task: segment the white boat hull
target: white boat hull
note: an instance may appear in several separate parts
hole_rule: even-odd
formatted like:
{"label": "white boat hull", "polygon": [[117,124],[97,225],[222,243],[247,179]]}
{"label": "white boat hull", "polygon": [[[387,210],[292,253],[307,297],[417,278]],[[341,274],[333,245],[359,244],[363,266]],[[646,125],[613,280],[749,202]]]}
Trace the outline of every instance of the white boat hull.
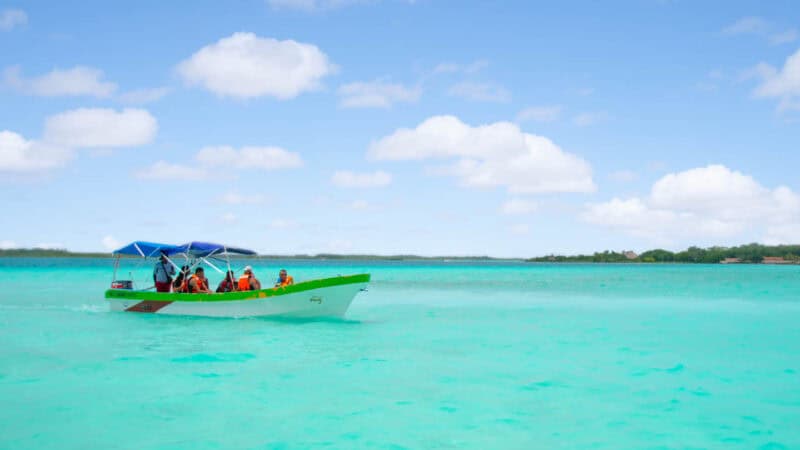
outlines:
{"label": "white boat hull", "polygon": [[254,291],[251,298],[227,300],[218,299],[229,294],[175,294],[153,293],[146,295],[140,292],[129,293],[112,290],[107,292],[106,297],[112,311],[144,312],[157,314],[220,317],[289,317],[300,318],[343,317],[357,294],[366,289],[367,281],[339,285],[282,292],[278,290]]}

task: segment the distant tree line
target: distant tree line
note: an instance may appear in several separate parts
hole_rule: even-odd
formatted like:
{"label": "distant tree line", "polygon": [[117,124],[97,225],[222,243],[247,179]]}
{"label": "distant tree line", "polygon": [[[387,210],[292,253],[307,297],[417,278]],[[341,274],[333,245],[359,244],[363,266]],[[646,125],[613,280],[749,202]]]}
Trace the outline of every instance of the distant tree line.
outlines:
{"label": "distant tree line", "polygon": [[737,259],[743,263],[761,263],[765,257],[780,257],[789,261],[800,262],[800,245],[790,245],[768,246],[754,243],[735,247],[713,247],[707,248],[691,247],[681,252],[673,252],[662,249],[656,249],[647,251],[634,258],[630,258],[623,252],[607,251],[586,255],[567,256],[553,255],[532,258],[526,261],[533,262],[584,262],[607,263],[707,263],[711,264],[719,263],[728,258]]}
{"label": "distant tree line", "polygon": [[[767,246],[755,243],[736,247],[713,247],[707,248],[691,247],[681,252],[673,252],[662,249],[649,250],[633,258],[626,252],[607,251],[586,255],[565,256],[561,255],[550,255],[527,259],[528,262],[570,262],[605,263],[719,263],[725,259],[733,258],[745,263],[761,263],[765,257],[780,257],[788,261],[800,263],[800,245]],[[318,254],[316,255],[261,255],[257,258],[279,260],[310,259],[367,261],[371,260],[398,261],[518,261],[520,260],[493,258],[484,256],[451,257],[443,256],[428,257],[413,255],[356,255]],[[0,257],[109,257],[110,253],[77,253],[62,249],[0,249]]]}
{"label": "distant tree line", "polygon": [[[437,256],[399,255],[339,254],[311,254],[283,255],[236,256],[236,259],[250,259],[254,258],[272,260],[336,260],[359,261],[520,261],[520,259],[501,259],[484,256],[461,256],[457,257]],[[104,253],[85,253],[73,252],[63,249],[19,248],[13,249],[0,249],[0,257],[111,257],[110,252]],[[126,258],[139,258],[135,256],[126,256]]]}
{"label": "distant tree line", "polygon": [[74,253],[64,249],[20,248],[13,249],[0,249],[0,257],[108,257],[109,253]]}

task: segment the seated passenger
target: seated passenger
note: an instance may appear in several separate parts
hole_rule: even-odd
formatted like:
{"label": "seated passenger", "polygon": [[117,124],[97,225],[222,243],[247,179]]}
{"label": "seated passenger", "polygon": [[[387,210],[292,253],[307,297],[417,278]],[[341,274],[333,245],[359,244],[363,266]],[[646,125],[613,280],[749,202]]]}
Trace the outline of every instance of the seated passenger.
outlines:
{"label": "seated passenger", "polygon": [[195,274],[191,276],[188,282],[188,289],[187,289],[189,293],[212,293],[208,288],[208,282],[204,275],[204,270],[201,266],[195,269]]}
{"label": "seated passenger", "polygon": [[173,288],[173,292],[178,293],[183,293],[187,292],[187,287],[190,269],[187,265],[181,266],[181,270],[172,284]]}
{"label": "seated passenger", "polygon": [[294,283],[293,277],[288,275],[286,269],[281,269],[279,273],[279,277],[276,282],[275,287],[283,287],[295,284]]}
{"label": "seated passenger", "polygon": [[261,290],[261,284],[259,280],[254,276],[251,266],[246,266],[244,270],[243,275],[239,278],[238,283],[238,291]]}
{"label": "seated passenger", "polygon": [[217,293],[231,292],[236,291],[236,285],[234,281],[234,275],[233,271],[228,271],[225,278],[220,282],[216,290]]}

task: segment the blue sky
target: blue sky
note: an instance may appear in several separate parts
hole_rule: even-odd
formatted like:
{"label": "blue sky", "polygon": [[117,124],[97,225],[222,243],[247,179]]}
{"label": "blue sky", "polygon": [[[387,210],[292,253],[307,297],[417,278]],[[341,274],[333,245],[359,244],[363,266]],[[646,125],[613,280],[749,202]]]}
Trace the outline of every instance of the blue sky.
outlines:
{"label": "blue sky", "polygon": [[737,2],[642,1],[533,3],[513,2],[263,0],[244,2],[192,2],[191,9],[177,2],[106,3],[0,2],[0,196],[6,215],[0,226],[1,247],[63,247],[75,250],[105,250],[134,239],[174,242],[209,240],[248,246],[267,253],[350,253],[517,256],[696,245],[800,242],[800,184],[796,175],[800,157],[800,10],[793,1]]}

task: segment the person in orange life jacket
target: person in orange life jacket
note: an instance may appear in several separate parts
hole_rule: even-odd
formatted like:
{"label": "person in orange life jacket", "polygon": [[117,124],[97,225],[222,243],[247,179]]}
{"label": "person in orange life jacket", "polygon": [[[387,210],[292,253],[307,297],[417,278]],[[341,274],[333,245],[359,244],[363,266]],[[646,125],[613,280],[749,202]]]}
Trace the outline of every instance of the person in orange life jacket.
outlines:
{"label": "person in orange life jacket", "polygon": [[180,271],[175,279],[172,284],[173,288],[173,292],[180,293],[185,293],[188,287],[188,280],[190,276],[190,269],[188,265],[182,266]]}
{"label": "person in orange life jacket", "polygon": [[188,292],[191,293],[212,293],[208,288],[208,282],[204,275],[204,270],[201,266],[195,269],[195,274],[191,276],[188,282]]}
{"label": "person in orange life jacket", "polygon": [[295,284],[294,283],[293,277],[288,275],[286,269],[281,269],[279,273],[279,277],[276,282],[275,287],[283,287]]}
{"label": "person in orange life jacket", "polygon": [[159,261],[155,265],[153,273],[153,279],[155,286],[157,292],[170,292],[171,289],[171,285],[175,271],[174,267],[170,264],[165,255],[162,253]]}
{"label": "person in orange life jacket", "polygon": [[244,270],[243,275],[239,278],[238,283],[238,291],[261,290],[261,284],[259,280],[254,276],[251,266],[246,266]]}
{"label": "person in orange life jacket", "polygon": [[225,278],[220,282],[216,290],[217,293],[232,292],[237,290],[237,286],[234,280],[235,280],[233,271],[228,271]]}

